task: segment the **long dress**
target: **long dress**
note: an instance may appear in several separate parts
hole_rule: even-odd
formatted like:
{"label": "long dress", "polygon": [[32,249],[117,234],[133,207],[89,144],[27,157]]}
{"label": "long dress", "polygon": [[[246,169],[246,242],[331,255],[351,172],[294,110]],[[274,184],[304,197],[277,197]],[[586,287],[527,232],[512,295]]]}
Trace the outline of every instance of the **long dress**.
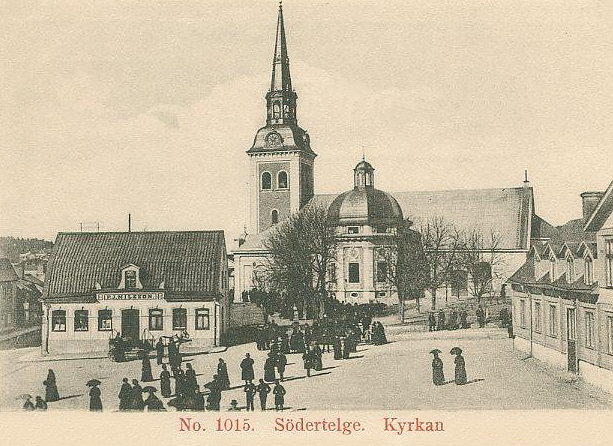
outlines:
{"label": "long dress", "polygon": [[141,381],[145,382],[149,382],[153,381],[153,379],[150,360],[148,355],[146,353],[142,361],[142,370]]}
{"label": "long dress", "polygon": [[322,356],[322,351],[319,346],[320,345],[316,345],[314,348],[313,352],[314,366],[313,368],[317,371],[321,371],[323,369]]}
{"label": "long dress", "polygon": [[163,370],[160,375],[160,389],[162,396],[166,398],[171,396],[172,394],[171,384],[170,377],[170,372],[167,370]]}
{"label": "long dress", "polygon": [[458,385],[463,385],[467,383],[467,376],[465,366],[465,360],[461,355],[457,355],[454,360],[455,364],[455,383]]}
{"label": "long dress", "polygon": [[241,361],[240,365],[241,369],[241,379],[245,381],[250,381],[254,379],[254,372],[253,368],[254,360],[251,358],[245,358]]}
{"label": "long dress", "polygon": [[125,411],[130,409],[130,404],[131,392],[132,388],[129,384],[124,382],[121,387],[118,397],[120,401],[119,404],[119,411]]}
{"label": "long dress", "polygon": [[227,364],[224,362],[219,362],[218,365],[217,369],[217,373],[220,384],[220,388],[223,390],[228,390],[230,386],[230,383],[227,368]]}
{"label": "long dress", "polygon": [[275,395],[275,405],[277,409],[283,409],[284,403],[284,395],[286,394],[286,390],[285,389],[281,384],[276,384],[273,390],[273,394]]}
{"label": "long dress", "polygon": [[148,411],[165,411],[164,405],[160,399],[152,393],[150,393],[148,397],[144,402],[146,406]]}
{"label": "long dress", "polygon": [[268,357],[265,362],[264,369],[264,381],[269,382],[274,382],[276,378],[275,369],[275,362],[273,358],[272,357]]}
{"label": "long dress", "polygon": [[445,380],[444,375],[443,366],[443,362],[438,356],[433,359],[432,364],[432,377],[434,385],[443,385]]}
{"label": "long dress", "polygon": [[131,402],[130,409],[138,411],[144,411],[144,403],[142,395],[142,388],[139,384],[135,384],[132,388],[131,393]]}
{"label": "long dress", "polygon": [[59,394],[56,382],[56,377],[53,370],[49,369],[47,379],[43,383],[45,386],[45,401],[50,402],[59,401]]}
{"label": "long dress", "polygon": [[99,388],[96,386],[92,386],[89,392],[90,399],[89,408],[90,411],[102,411],[101,393]]}
{"label": "long dress", "polygon": [[192,368],[188,368],[185,372],[185,377],[186,387],[187,391],[191,392],[192,391],[198,386],[196,374],[195,370]]}

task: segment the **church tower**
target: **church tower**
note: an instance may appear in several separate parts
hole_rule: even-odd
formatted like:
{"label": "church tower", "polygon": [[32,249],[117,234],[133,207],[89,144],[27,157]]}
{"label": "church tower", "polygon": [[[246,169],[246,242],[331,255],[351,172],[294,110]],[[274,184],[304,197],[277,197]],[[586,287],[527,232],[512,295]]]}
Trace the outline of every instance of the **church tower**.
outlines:
{"label": "church tower", "polygon": [[249,232],[255,234],[262,232],[300,209],[314,196],[314,176],[313,169],[315,154],[310,147],[309,135],[297,124],[296,105],[297,94],[292,87],[282,7],[280,3],[279,8],[270,89],[266,95],[266,125],[257,131],[252,147],[247,152],[250,164],[249,175],[250,225]]}

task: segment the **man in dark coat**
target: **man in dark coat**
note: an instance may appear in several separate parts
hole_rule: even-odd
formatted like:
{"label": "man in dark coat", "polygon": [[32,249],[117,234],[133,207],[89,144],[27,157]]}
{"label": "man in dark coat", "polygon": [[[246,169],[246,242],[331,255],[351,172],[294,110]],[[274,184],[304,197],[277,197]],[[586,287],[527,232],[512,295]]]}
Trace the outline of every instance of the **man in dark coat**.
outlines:
{"label": "man in dark coat", "polygon": [[120,391],[118,395],[119,401],[119,411],[125,411],[130,410],[131,394],[132,387],[130,385],[127,378],[123,378],[121,387]]}
{"label": "man in dark coat", "polygon": [[285,354],[280,352],[277,356],[277,370],[280,376],[280,380],[283,381],[284,379],[284,374],[287,363],[287,358]]}
{"label": "man in dark coat", "polygon": [[277,411],[282,410],[280,411],[284,410],[284,397],[286,393],[286,391],[284,387],[280,384],[278,380],[276,381],[275,382],[275,386],[273,390],[273,394],[275,395],[275,408]]}
{"label": "man in dark coat", "polygon": [[476,315],[478,323],[480,328],[483,328],[485,325],[485,313],[484,309],[480,306],[479,306],[476,311]]}
{"label": "man in dark coat", "polygon": [[258,386],[256,388],[259,396],[260,402],[260,406],[262,411],[266,411],[266,402],[268,394],[271,390],[269,385],[265,383],[263,379],[260,379],[259,382]]}
{"label": "man in dark coat", "polygon": [[428,314],[428,329],[430,332],[435,330],[436,323],[436,319],[434,313],[435,312],[430,311]]}
{"label": "man in dark coat", "polygon": [[160,337],[157,342],[156,345],[156,351],[157,365],[161,365],[163,361],[164,351],[164,345],[162,341],[162,338]]}
{"label": "man in dark coat", "polygon": [[313,366],[313,355],[311,350],[309,349],[308,348],[302,356],[304,365],[304,369],[306,370],[307,377],[310,377],[311,375],[310,371]]}
{"label": "man in dark coat", "polygon": [[246,384],[253,381],[254,377],[254,370],[253,368],[254,360],[251,358],[249,353],[246,353],[245,358],[241,361],[240,365],[241,371],[241,379],[245,381],[245,385]]}
{"label": "man in dark coat", "polygon": [[264,366],[264,380],[267,382],[274,382],[276,378],[275,373],[275,359],[272,353],[273,352],[270,352],[267,357]]}
{"label": "man in dark coat", "polygon": [[200,391],[200,387],[196,386],[193,396],[194,405],[193,410],[198,411],[204,411],[205,409],[205,401],[204,394]]}

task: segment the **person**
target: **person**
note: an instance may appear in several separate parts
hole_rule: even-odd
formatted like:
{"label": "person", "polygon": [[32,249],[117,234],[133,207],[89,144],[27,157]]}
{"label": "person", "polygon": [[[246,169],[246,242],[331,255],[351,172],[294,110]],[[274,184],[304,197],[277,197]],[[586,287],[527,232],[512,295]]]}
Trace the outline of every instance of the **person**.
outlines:
{"label": "person", "polygon": [[439,354],[440,351],[436,349],[430,352],[434,355],[432,362],[432,375],[433,383],[438,386],[439,385],[443,385],[445,381],[444,374],[443,365],[443,361],[440,359]]}
{"label": "person", "polygon": [[34,405],[31,401],[31,396],[27,396],[23,405],[22,408],[27,411],[33,411],[35,410],[35,406]]}
{"label": "person", "polygon": [[433,311],[430,311],[428,314],[428,329],[430,332],[435,330],[436,323],[436,319]]}
{"label": "person", "polygon": [[152,372],[149,356],[145,351],[143,354],[141,374],[141,381],[145,382],[149,382],[153,381],[153,377]]}
{"label": "person", "polygon": [[193,410],[198,411],[204,411],[205,409],[205,402],[204,395],[200,390],[200,386],[197,385],[194,391],[193,400],[194,401]]}
{"label": "person", "polygon": [[132,387],[130,397],[131,404],[130,405],[131,410],[138,411],[144,411],[144,403],[142,395],[142,388],[139,383],[138,379],[132,379]]}
{"label": "person", "polygon": [[125,411],[130,410],[130,404],[131,392],[132,388],[129,383],[127,378],[123,377],[122,384],[118,395],[119,401],[119,411]]}
{"label": "person", "polygon": [[162,341],[162,338],[160,337],[157,342],[156,345],[156,353],[157,363],[158,365],[162,365],[163,361],[164,351],[164,345]]}
{"label": "person", "polygon": [[321,371],[323,368],[323,364],[322,359],[323,353],[321,349],[317,343],[316,343],[313,348],[312,352],[313,358],[312,357],[313,363],[313,368],[317,371]]}
{"label": "person", "polygon": [[462,309],[459,314],[460,320],[460,328],[464,329],[468,328],[467,315],[467,313],[465,309]]}
{"label": "person", "polygon": [[238,407],[238,402],[236,399],[232,399],[230,403],[230,409],[229,407],[228,411],[238,411],[242,410]]}
{"label": "person", "polygon": [[168,361],[171,367],[171,369],[174,369],[176,365],[176,356],[178,351],[175,343],[174,338],[171,338],[169,342],[167,347],[168,351]]}
{"label": "person", "polygon": [[43,400],[41,396],[36,396],[35,410],[47,410],[48,408],[47,403]]}
{"label": "person", "polygon": [[[160,374],[160,387],[161,393],[164,398],[169,398],[172,394],[171,384],[170,377],[170,373],[167,369],[166,364],[162,364],[162,371]],[[127,383],[127,378],[126,381]]]}
{"label": "person", "polygon": [[284,387],[280,384],[279,380],[275,380],[275,386],[273,390],[273,394],[275,395],[275,408],[278,412],[280,410],[283,411],[284,409],[284,397],[286,393],[286,391]]}
{"label": "person", "polygon": [[257,391],[256,387],[253,383],[249,383],[244,386],[244,391],[246,395],[246,410],[249,411],[254,411],[254,398]]}
{"label": "person", "polygon": [[154,394],[154,390],[153,389],[149,389],[149,394],[147,398],[144,402],[144,404],[147,408],[148,411],[165,411],[165,409],[162,401]]}
{"label": "person", "polygon": [[227,369],[227,365],[222,358],[219,358],[219,360],[217,368],[217,374],[219,378],[221,390],[228,390],[230,387],[230,383]]}
{"label": "person", "polygon": [[276,378],[275,371],[275,360],[271,351],[268,355],[264,365],[264,380],[267,382],[274,382]]}
{"label": "person", "polygon": [[102,411],[103,409],[101,398],[101,392],[98,385],[92,385],[89,392],[90,401],[89,406],[89,411]]}
{"label": "person", "polygon": [[480,304],[476,311],[476,315],[478,323],[480,328],[483,328],[485,325],[485,312],[483,308],[482,308]]}
{"label": "person", "polygon": [[245,385],[246,384],[253,381],[254,377],[254,370],[253,368],[254,360],[251,358],[249,353],[246,353],[245,358],[241,361],[240,365],[241,371],[241,379],[245,381]]}
{"label": "person", "polygon": [[336,336],[335,336],[333,344],[333,355],[334,360],[338,360],[342,359],[341,344],[340,337]]}
{"label": "person", "polygon": [[186,365],[185,378],[185,393],[191,393],[198,385],[197,380],[196,373],[189,361]]}
{"label": "person", "polygon": [[465,366],[465,361],[461,354],[462,352],[459,348],[456,351],[456,356],[454,360],[455,366],[455,385],[462,385],[467,384],[467,376]]}
{"label": "person", "polygon": [[448,329],[453,330],[457,329],[457,322],[458,318],[457,317],[457,313],[455,309],[452,309],[450,312],[449,316]]}
{"label": "person", "polygon": [[347,344],[347,339],[345,336],[341,336],[340,341],[342,355],[342,359],[349,359],[350,357],[350,350],[348,345]]}
{"label": "person", "polygon": [[438,331],[446,329],[445,328],[445,314],[443,310],[444,309],[440,309],[438,313],[438,320],[437,329]]}
{"label": "person", "polygon": [[271,390],[269,384],[265,383],[263,379],[260,379],[259,382],[258,386],[256,387],[259,397],[261,410],[264,411],[266,410],[266,403],[268,394]]}
{"label": "person", "polygon": [[381,322],[377,322],[378,326],[379,336],[379,340],[380,344],[386,344],[388,341],[385,333],[385,329]]}
{"label": "person", "polygon": [[119,332],[118,332],[113,340],[113,344],[116,354],[115,352],[115,357],[117,361],[121,362],[125,361],[125,350],[124,341]]}
{"label": "person", "polygon": [[289,337],[288,335],[285,331],[282,335],[281,341],[280,348],[281,353],[285,354],[289,354],[290,352]]}
{"label": "person", "polygon": [[282,381],[284,380],[284,374],[287,363],[287,359],[286,355],[282,352],[278,354],[277,359],[277,370],[279,374],[281,382]]}
{"label": "person", "polygon": [[180,365],[175,370],[174,374],[175,382],[175,394],[177,395],[184,396],[187,391],[187,387],[185,375]]}
{"label": "person", "polygon": [[221,394],[221,390],[219,386],[218,377],[217,375],[213,375],[213,380],[204,385],[204,386],[210,390],[210,392],[207,400],[209,404],[208,405],[209,410],[219,411],[220,409]]}
{"label": "person", "polygon": [[55,373],[52,369],[48,369],[48,374],[46,380],[42,383],[45,387],[45,402],[54,402],[59,400],[59,394],[57,386]]}
{"label": "person", "polygon": [[304,365],[304,369],[306,370],[307,377],[311,377],[310,369],[313,368],[313,354],[311,350],[309,349],[308,348],[302,356]]}

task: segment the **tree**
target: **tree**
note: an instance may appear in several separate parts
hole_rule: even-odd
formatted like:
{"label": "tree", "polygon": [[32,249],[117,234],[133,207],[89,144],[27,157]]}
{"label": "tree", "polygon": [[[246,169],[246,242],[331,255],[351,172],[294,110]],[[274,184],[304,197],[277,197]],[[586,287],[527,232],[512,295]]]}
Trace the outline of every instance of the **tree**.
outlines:
{"label": "tree", "polygon": [[324,310],[323,306],[327,295],[327,281],[329,265],[335,260],[336,247],[337,243],[334,227],[328,224],[327,213],[327,208],[316,205],[309,205],[291,216],[276,227],[264,242],[264,246],[270,251],[270,255],[265,265],[266,279],[271,289],[278,292],[302,300],[314,317],[322,317]]}
{"label": "tree", "polygon": [[399,225],[392,244],[381,249],[386,260],[387,268],[387,277],[396,289],[399,301],[399,311],[400,321],[404,320],[405,301],[410,300],[415,300],[418,312],[420,311],[420,300],[428,283],[428,270],[420,233],[410,229],[412,222],[407,219],[403,224]]}
{"label": "tree", "polygon": [[441,217],[435,217],[426,221],[420,228],[426,264],[429,272],[427,288],[430,290],[432,299],[431,308],[436,310],[436,305],[437,291],[443,284],[447,284],[457,260],[458,249],[461,244],[462,239],[460,231]]}
{"label": "tree", "polygon": [[468,292],[481,303],[482,297],[493,291],[493,280],[501,278],[501,272],[504,262],[504,257],[499,251],[502,239],[499,233],[492,231],[485,235],[480,230],[474,230],[461,236],[461,246],[458,252],[458,262],[468,275]]}

